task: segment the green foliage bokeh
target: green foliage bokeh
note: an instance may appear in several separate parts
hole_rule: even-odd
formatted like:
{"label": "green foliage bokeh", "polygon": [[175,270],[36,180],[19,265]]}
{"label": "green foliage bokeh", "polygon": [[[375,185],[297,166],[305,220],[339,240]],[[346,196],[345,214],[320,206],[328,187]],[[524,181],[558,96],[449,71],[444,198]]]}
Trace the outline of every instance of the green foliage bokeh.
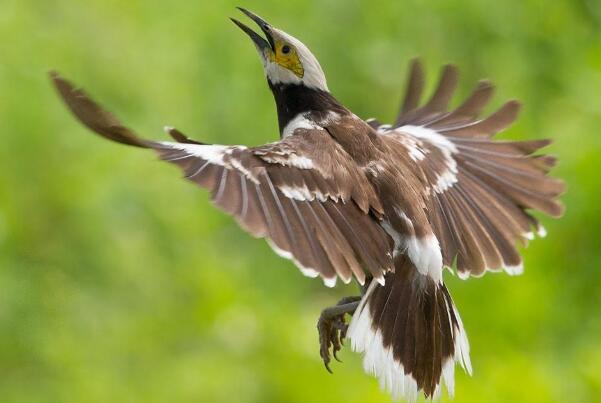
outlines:
{"label": "green foliage bokeh", "polygon": [[567,214],[559,221],[542,218],[549,235],[525,248],[525,275],[518,277],[495,274],[468,281],[445,276],[470,336],[474,377],[457,370],[457,402],[592,402],[601,400],[601,173],[601,3],[595,0],[337,1],[333,0],[235,1],[2,0],[0,10],[0,402],[387,402],[390,397],[379,390],[376,380],[364,374],[358,356],[345,348],[332,376],[324,370],[318,354],[315,324],[320,309],[357,290],[351,285],[326,290],[319,281],[303,277],[290,263],[275,256],[264,242],[251,239],[229,218],[212,208],[205,193],[182,180],[177,169],[155,161],[153,154],[112,144],[90,134],[74,121],[52,90],[45,73],[54,67],[83,87],[138,131],[154,138],[165,137],[160,128],[167,123],[204,142],[254,145],[278,139],[274,106],[253,45],[226,17],[240,15],[233,7],[241,4],[304,41],[320,59],[333,93],[359,116],[392,120],[401,95],[408,59],[421,55],[433,87],[440,65],[451,60],[462,68],[461,96],[465,96],[480,78],[488,77],[499,86],[494,106],[511,97],[525,103],[520,120],[501,137],[519,139],[550,137],[556,141],[548,150],[561,160],[554,174],[568,181]]}

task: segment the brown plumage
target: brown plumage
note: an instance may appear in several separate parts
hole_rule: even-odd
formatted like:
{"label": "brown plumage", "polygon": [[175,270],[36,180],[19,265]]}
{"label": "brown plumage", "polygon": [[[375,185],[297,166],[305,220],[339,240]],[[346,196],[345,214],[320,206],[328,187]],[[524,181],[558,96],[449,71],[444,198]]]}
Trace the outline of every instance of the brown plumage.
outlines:
{"label": "brown plumage", "polygon": [[[546,156],[532,154],[549,144],[550,140],[524,141],[492,141],[492,136],[505,128],[515,120],[520,104],[511,100],[488,118],[478,119],[478,115],[490,99],[493,88],[489,82],[482,82],[463,105],[450,112],[445,109],[457,80],[454,68],[446,67],[437,89],[426,107],[419,108],[415,100],[421,95],[415,80],[423,80],[422,66],[417,60],[411,64],[410,81],[404,104],[412,107],[405,108],[397,120],[403,123],[392,128],[380,126],[379,130],[401,157],[407,154],[406,141],[397,141],[412,134],[403,132],[403,126],[414,125],[432,129],[444,136],[456,150],[453,155],[456,165],[456,182],[440,193],[433,189],[437,179],[448,169],[445,156],[437,145],[423,138],[417,139],[420,147],[428,156],[414,165],[422,172],[423,184],[428,190],[428,208],[435,233],[441,244],[444,264],[450,267],[456,257],[459,275],[482,275],[485,270],[501,270],[521,266],[521,259],[515,247],[517,242],[523,243],[532,237],[533,228],[539,231],[539,222],[526,210],[534,208],[557,218],[564,210],[556,198],[565,190],[562,182],[546,176],[554,161]],[[444,100],[438,101],[437,96]]]}
{"label": "brown plumage", "polygon": [[[392,269],[391,251],[383,253],[390,238],[378,224],[376,217],[382,214],[380,202],[364,174],[340,146],[325,131],[309,130],[276,143],[250,148],[236,146],[224,148],[223,165],[217,164],[176,146],[142,139],[130,129],[88,97],[84,91],[76,88],[57,74],[51,73],[55,85],[71,110],[85,125],[106,138],[125,144],[151,148],[157,151],[161,159],[179,166],[184,172],[184,177],[211,192],[213,202],[236,219],[242,227],[256,237],[267,237],[279,253],[291,253],[296,264],[309,275],[320,275],[332,285],[338,273],[345,282],[351,281],[351,271],[362,284],[365,280],[364,267],[372,277],[382,278],[384,273]],[[285,196],[286,188],[306,189],[306,200],[299,200]],[[169,133],[181,144],[202,145],[189,139],[176,129],[169,129]],[[298,158],[311,155],[311,170],[298,168]]]}
{"label": "brown plumage", "polygon": [[[551,141],[497,141],[492,138],[516,119],[520,104],[512,100],[487,117],[478,117],[492,96],[494,86],[483,80],[461,106],[447,110],[458,82],[457,68],[446,65],[433,95],[421,105],[425,76],[420,61],[412,61],[405,97],[394,125],[384,125],[373,119],[364,122],[330,95],[322,72],[314,56],[296,39],[272,27],[255,14],[242,10],[260,26],[267,40],[235,21],[253,40],[264,60],[268,80],[277,104],[281,140],[257,147],[211,145],[192,140],[175,128],[166,129],[175,142],[145,140],[55,72],[50,74],[56,88],[73,114],[92,131],[119,143],[156,150],[161,159],[179,166],[186,179],[210,191],[213,204],[232,216],[252,236],[266,238],[277,253],[292,260],[307,276],[319,276],[331,287],[338,277],[347,283],[354,277],[364,288],[360,303],[343,303],[340,308],[324,312],[319,323],[321,354],[328,369],[331,348],[335,355],[346,330],[343,314],[355,312],[347,333],[355,350],[365,353],[364,365],[394,396],[414,400],[420,390],[429,398],[438,395],[443,379],[452,395],[454,362],[471,372],[467,338],[458,313],[442,280],[443,267],[456,270],[460,277],[481,276],[488,270],[520,274],[523,263],[516,246],[545,231],[530,211],[537,210],[557,218],[564,210],[557,199],[564,189],[563,183],[546,175],[556,162],[554,157],[535,154]],[[295,48],[305,75],[294,74],[264,55],[281,51],[274,44],[282,42]]]}

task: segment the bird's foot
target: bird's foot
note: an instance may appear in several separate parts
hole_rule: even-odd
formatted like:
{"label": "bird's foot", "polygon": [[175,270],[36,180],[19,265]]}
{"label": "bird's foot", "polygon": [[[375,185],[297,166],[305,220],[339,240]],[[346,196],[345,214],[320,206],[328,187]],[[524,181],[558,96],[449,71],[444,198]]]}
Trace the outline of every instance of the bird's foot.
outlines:
{"label": "bird's foot", "polygon": [[332,373],[329,365],[332,355],[338,362],[337,352],[341,350],[346,334],[348,327],[345,318],[345,314],[353,314],[357,307],[361,298],[357,295],[352,297],[346,297],[340,300],[337,305],[323,310],[317,324],[317,328],[319,336],[320,348],[320,355],[327,370]]}

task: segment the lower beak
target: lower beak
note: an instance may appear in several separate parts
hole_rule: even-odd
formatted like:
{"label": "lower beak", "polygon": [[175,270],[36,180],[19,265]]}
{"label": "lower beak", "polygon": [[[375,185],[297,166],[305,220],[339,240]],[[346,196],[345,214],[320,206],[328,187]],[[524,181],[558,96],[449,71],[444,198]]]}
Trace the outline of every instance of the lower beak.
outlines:
{"label": "lower beak", "polygon": [[243,8],[236,7],[245,14],[257,24],[261,29],[267,39],[266,40],[251,29],[247,26],[232,17],[231,20],[251,38],[259,50],[262,51],[266,49],[273,51],[274,49],[274,42],[270,31],[271,29],[270,25],[264,20],[260,17],[253,13]]}

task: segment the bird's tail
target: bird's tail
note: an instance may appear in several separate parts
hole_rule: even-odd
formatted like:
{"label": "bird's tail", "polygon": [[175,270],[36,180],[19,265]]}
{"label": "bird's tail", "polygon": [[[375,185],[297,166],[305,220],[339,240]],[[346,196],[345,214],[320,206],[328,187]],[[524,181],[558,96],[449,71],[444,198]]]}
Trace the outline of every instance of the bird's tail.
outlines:
{"label": "bird's tail", "polygon": [[395,399],[405,398],[409,401],[415,401],[421,390],[426,397],[435,398],[440,394],[441,378],[446,385],[449,396],[453,396],[455,361],[459,363],[471,375],[468,340],[460,318],[447,289],[443,283],[436,283],[430,278],[419,273],[408,258],[399,255],[395,263],[395,272],[387,274],[384,287],[373,280],[354,315],[347,334],[350,339],[353,350],[364,353],[364,369],[378,378],[383,389],[387,389]]}

